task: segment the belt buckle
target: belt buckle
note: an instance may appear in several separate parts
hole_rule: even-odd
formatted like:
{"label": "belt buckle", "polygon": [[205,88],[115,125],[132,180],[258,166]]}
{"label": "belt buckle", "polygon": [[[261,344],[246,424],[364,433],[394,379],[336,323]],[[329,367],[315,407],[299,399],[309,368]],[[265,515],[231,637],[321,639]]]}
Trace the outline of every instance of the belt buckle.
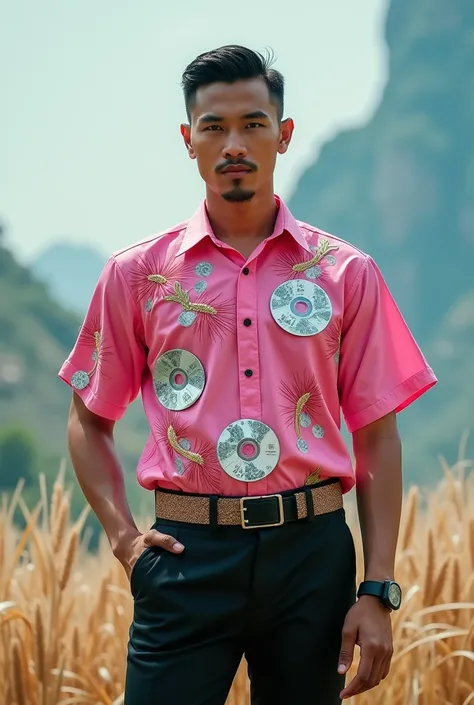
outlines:
{"label": "belt buckle", "polygon": [[[266,495],[245,497],[240,498],[240,503],[241,525],[243,529],[257,529],[281,526],[284,522],[283,498],[281,494],[274,494],[270,495]],[[247,525],[249,520],[245,518],[245,513],[247,510],[245,503],[251,501],[261,499],[267,499],[276,497],[279,511],[279,520],[275,522],[257,525],[252,523],[251,527]]]}

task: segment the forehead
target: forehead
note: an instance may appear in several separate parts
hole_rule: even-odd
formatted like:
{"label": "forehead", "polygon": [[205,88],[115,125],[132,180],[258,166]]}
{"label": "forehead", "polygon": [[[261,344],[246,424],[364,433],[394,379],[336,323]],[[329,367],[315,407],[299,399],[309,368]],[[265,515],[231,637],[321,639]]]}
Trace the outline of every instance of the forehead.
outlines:
{"label": "forehead", "polygon": [[237,81],[233,83],[216,82],[198,89],[191,111],[192,118],[197,119],[204,113],[211,113],[224,118],[239,117],[248,113],[258,110],[277,115],[277,107],[270,97],[269,91],[264,79],[259,77],[253,79]]}

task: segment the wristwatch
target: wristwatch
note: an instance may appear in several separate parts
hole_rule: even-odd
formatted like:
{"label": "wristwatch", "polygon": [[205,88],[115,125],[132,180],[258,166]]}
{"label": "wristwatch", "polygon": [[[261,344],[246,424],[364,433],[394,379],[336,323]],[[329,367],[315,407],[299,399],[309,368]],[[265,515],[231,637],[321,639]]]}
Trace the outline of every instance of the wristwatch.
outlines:
{"label": "wristwatch", "polygon": [[362,581],[357,592],[357,597],[364,595],[370,595],[378,598],[383,606],[391,610],[397,610],[400,608],[402,600],[402,592],[400,586],[396,581],[386,580],[382,582],[374,581]]}

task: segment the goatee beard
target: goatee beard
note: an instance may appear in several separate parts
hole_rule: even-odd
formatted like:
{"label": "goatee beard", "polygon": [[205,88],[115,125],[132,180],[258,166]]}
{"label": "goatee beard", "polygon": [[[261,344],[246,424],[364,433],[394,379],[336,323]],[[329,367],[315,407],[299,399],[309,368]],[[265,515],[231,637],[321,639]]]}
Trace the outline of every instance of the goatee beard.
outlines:
{"label": "goatee beard", "polygon": [[223,199],[227,201],[237,203],[250,201],[254,197],[255,193],[254,191],[246,190],[237,185],[234,189],[228,192],[222,194]]}

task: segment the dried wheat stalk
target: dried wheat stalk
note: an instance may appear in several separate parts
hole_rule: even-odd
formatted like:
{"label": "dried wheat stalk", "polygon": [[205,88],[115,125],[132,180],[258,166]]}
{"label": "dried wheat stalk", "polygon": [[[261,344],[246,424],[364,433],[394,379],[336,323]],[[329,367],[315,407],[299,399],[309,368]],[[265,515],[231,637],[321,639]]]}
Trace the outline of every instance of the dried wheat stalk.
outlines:
{"label": "dried wheat stalk", "polygon": [[[40,484],[40,505],[30,512],[23,502],[20,489],[0,507],[0,687],[0,705],[66,705],[84,702],[118,705],[122,702],[128,629],[132,615],[132,601],[124,571],[111,554],[107,541],[102,540],[97,557],[88,555],[79,539],[86,513],[74,525],[70,525],[69,501],[62,471],[54,487],[49,512],[44,481]],[[390,676],[376,689],[358,696],[350,705],[474,705],[474,475],[444,467],[444,479],[426,497],[426,512],[421,507],[419,487],[410,488],[404,505],[397,558],[397,575],[405,592],[402,610],[392,615],[395,650]],[[226,705],[249,705],[249,688],[246,664],[242,661]],[[362,563],[362,543],[355,519],[355,507],[352,500],[346,503],[348,520],[353,532],[358,558],[359,580]],[[21,507],[27,525],[24,532],[18,532],[12,522],[15,507]],[[357,673],[358,652],[347,680]],[[148,516],[142,526],[150,525]]]}

